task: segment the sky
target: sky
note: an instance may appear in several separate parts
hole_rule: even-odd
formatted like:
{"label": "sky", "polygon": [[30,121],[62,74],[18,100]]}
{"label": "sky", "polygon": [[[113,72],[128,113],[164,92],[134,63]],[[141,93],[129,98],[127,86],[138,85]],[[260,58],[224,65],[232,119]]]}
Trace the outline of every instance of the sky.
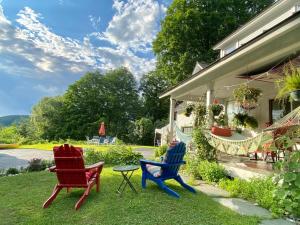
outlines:
{"label": "sky", "polygon": [[76,81],[88,71],[99,70],[103,72],[107,70],[125,66],[133,73],[137,80],[143,75],[155,67],[155,59],[152,49],[152,42],[160,28],[160,22],[164,17],[171,0],[56,0],[0,0],[0,116],[30,114],[32,106],[45,96],[54,96],[62,94],[70,84]]}

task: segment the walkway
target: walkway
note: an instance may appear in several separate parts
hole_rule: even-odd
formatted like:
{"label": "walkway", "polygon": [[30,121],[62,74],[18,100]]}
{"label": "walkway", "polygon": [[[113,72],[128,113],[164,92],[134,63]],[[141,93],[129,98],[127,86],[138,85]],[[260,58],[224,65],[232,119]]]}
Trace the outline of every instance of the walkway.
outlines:
{"label": "walkway", "polygon": [[[23,167],[27,167],[28,165],[28,161],[32,159],[33,158],[39,158],[47,160],[51,160],[53,159],[53,155],[52,151],[33,149],[10,149],[8,150],[0,150],[0,169],[17,168]],[[147,159],[155,158],[154,157],[154,148],[139,148],[134,150],[135,151],[139,152]]]}
{"label": "walkway", "polygon": [[259,225],[295,225],[295,224],[291,222],[284,219],[273,219],[271,213],[267,210],[261,207],[242,199],[236,198],[231,198],[229,193],[226,191],[215,186],[210,185],[200,181],[200,185],[196,186],[195,188],[207,195],[211,197],[216,201],[222,205],[229,208],[234,211],[242,215],[252,216],[256,216],[262,219],[262,221]]}
{"label": "walkway", "polygon": [[53,159],[53,154],[51,151],[47,151],[34,149],[10,149],[8,150],[0,150],[0,169],[15,168],[25,167],[28,166],[28,161],[32,159],[33,158],[39,158],[47,160],[49,160]]}

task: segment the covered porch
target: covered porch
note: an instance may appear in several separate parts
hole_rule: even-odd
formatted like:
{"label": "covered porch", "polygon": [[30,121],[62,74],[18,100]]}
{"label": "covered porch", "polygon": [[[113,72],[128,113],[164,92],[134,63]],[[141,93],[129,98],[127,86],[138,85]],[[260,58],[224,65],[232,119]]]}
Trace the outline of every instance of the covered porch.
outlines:
{"label": "covered porch", "polygon": [[[170,141],[176,138],[176,126],[184,133],[185,128],[193,125],[193,117],[185,118],[181,110],[177,109],[179,104],[184,105],[194,102],[203,101],[206,105],[208,110],[216,98],[225,108],[229,122],[238,109],[233,98],[233,90],[243,84],[247,84],[247,86],[260,89],[262,92],[255,109],[251,110],[251,115],[257,119],[259,125],[253,132],[258,133],[268,125],[273,123],[282,112],[282,110],[274,100],[278,91],[274,81],[282,76],[285,65],[291,61],[298,67],[300,66],[300,43],[297,37],[300,37],[300,18],[296,17],[277,26],[266,32],[227,55],[192,75],[191,77],[164,93],[159,98],[170,97],[170,107],[168,131],[168,140]],[[272,166],[263,162],[257,161],[253,162],[239,158],[228,156],[224,163],[236,167],[243,165],[243,169],[247,168],[251,171],[258,169],[266,174],[270,171]],[[296,108],[300,104],[292,101],[289,105],[289,110]],[[225,155],[220,161],[226,159]]]}

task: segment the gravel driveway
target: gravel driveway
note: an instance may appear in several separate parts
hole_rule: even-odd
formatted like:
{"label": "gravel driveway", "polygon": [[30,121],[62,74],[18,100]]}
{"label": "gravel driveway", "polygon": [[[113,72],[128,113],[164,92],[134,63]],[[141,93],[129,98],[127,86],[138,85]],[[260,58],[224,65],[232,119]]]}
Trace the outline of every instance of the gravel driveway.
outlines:
{"label": "gravel driveway", "polygon": [[[25,167],[28,165],[28,161],[32,159],[33,158],[39,158],[47,160],[51,160],[53,159],[53,155],[52,151],[48,151],[35,149],[10,149],[8,150],[0,150],[0,169],[15,168]],[[154,147],[153,149],[149,148],[137,148],[139,149],[135,149],[135,151],[139,152],[147,159],[153,158],[154,156]]]}

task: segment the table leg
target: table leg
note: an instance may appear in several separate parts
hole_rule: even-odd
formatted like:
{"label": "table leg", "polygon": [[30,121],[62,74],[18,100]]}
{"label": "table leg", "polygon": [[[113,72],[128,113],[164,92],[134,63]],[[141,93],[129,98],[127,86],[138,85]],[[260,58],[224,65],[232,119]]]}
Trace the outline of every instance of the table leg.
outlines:
{"label": "table leg", "polygon": [[[123,179],[119,187],[118,186],[117,194],[118,192],[120,196],[121,196],[125,189],[127,185],[128,184],[132,190],[136,193],[137,193],[136,189],[135,189],[130,181],[131,176],[132,176],[134,171],[131,171],[131,174],[130,171],[126,172],[121,172],[121,173],[123,177]],[[128,175],[129,173],[129,177]]]}

